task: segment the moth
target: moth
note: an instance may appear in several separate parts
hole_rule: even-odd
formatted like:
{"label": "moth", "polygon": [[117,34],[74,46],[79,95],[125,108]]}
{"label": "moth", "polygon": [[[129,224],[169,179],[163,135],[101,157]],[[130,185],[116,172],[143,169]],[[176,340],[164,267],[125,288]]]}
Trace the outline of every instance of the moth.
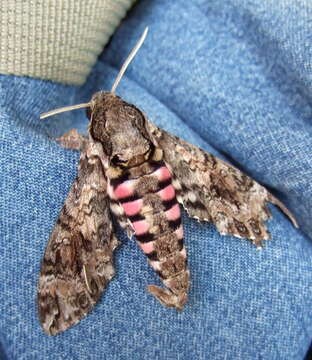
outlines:
{"label": "moth", "polygon": [[187,258],[183,240],[183,231],[180,209],[180,203],[190,216],[199,220],[213,223],[221,234],[227,234],[249,239],[258,247],[270,236],[264,222],[271,216],[265,204],[269,202],[278,206],[297,227],[296,220],[283,204],[263,187],[234,167],[191,144],[153,125],[141,110],[117,96],[115,90],[124,72],[146,37],[147,28],[139,41],[130,53],[117,78],[111,91],[102,91],[94,94],[90,102],[56,110],[43,114],[41,118],[65,111],[86,107],[89,119],[89,137],[79,135],[75,129],[57,139],[65,148],[81,150],[78,175],[71,188],[49,240],[43,258],[38,286],[38,299],[39,317],[44,331],[50,335],[55,335],[78,323],[93,307],[114,275],[113,254],[119,243],[114,232],[112,221],[113,215],[130,237],[135,236],[137,243],[147,257],[150,264],[159,276],[164,286],[149,285],[148,289],[163,305],[180,310],[186,305],[190,284],[190,273],[187,267]]}

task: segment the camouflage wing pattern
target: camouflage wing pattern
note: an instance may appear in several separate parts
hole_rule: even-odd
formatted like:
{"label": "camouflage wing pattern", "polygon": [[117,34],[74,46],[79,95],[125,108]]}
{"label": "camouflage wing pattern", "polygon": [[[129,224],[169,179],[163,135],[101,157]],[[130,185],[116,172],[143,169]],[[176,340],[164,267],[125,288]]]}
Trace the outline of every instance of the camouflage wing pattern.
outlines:
{"label": "camouflage wing pattern", "polygon": [[261,247],[262,240],[269,239],[269,234],[264,221],[272,217],[265,203],[270,202],[280,207],[283,212],[287,215],[296,227],[298,226],[295,219],[285,206],[262,186],[234,167],[193,145],[160,129],[146,121],[146,128],[155,145],[163,149],[165,161],[175,178],[173,184],[176,190],[178,202],[182,203],[189,215],[201,221],[203,220],[213,222],[221,234],[228,234],[252,240],[257,247]]}
{"label": "camouflage wing pattern", "polygon": [[[48,242],[41,268],[41,272],[38,287],[38,304],[40,321],[45,332],[50,335],[54,335],[65,330],[80,321],[92,308],[100,297],[107,284],[114,274],[113,261],[113,251],[118,246],[118,241],[113,232],[109,207],[109,201],[106,193],[107,183],[103,170],[101,161],[103,157],[101,145],[84,139],[83,147],[81,154],[78,177],[74,182]],[[75,148],[75,144],[68,135],[66,141],[62,137],[59,141],[69,148]],[[83,143],[76,142],[76,149]],[[65,143],[70,140],[70,144]]]}

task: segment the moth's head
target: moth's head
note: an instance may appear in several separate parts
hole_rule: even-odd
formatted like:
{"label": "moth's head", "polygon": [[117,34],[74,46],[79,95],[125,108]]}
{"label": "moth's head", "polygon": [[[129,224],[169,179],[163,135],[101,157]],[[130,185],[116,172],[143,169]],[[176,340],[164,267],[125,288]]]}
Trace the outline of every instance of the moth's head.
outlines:
{"label": "moth's head", "polygon": [[102,91],[94,94],[90,102],[56,109],[40,115],[41,119],[63,112],[83,108],[87,108],[87,114],[90,120],[89,129],[90,136],[93,140],[101,143],[104,151],[109,158],[111,163],[121,167],[133,166],[139,163],[144,159],[147,159],[152,150],[153,146],[147,134],[145,127],[145,120],[141,111],[134,106],[127,103],[115,94],[116,89],[129,64],[143,43],[149,29],[147,27],[139,40],[131,51],[121,68],[110,91]]}
{"label": "moth's head", "polygon": [[114,165],[118,165],[129,166],[134,165],[148,155],[151,150],[152,145],[147,135],[145,127],[145,118],[141,111],[133,105],[129,104],[112,92],[102,91],[95,94],[92,98],[90,104],[90,108],[87,112],[90,121],[89,128],[89,132],[92,139],[101,143],[106,154]]}

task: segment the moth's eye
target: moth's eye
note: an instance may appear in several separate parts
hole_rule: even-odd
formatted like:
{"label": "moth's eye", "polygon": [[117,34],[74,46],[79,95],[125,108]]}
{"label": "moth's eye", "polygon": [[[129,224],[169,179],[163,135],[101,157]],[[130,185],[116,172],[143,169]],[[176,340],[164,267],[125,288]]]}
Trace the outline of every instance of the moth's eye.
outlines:
{"label": "moth's eye", "polygon": [[124,109],[129,117],[129,118],[133,120],[138,127],[142,127],[144,124],[144,118],[142,114],[135,106],[131,105],[126,105],[124,108]]}
{"label": "moth's eye", "polygon": [[92,112],[91,107],[87,107],[86,110],[86,115],[89,120],[91,120],[91,118]]}
{"label": "moth's eye", "polygon": [[125,105],[124,108],[125,111],[130,118],[135,118],[137,114],[136,108],[133,106],[129,105]]}
{"label": "moth's eye", "polygon": [[139,111],[136,118],[136,123],[139,128],[140,126],[140,128],[144,126],[144,121],[145,121],[143,116]]}
{"label": "moth's eye", "polygon": [[114,165],[126,164],[128,161],[129,160],[125,160],[120,157],[121,156],[117,154],[115,155],[111,158],[111,163]]}

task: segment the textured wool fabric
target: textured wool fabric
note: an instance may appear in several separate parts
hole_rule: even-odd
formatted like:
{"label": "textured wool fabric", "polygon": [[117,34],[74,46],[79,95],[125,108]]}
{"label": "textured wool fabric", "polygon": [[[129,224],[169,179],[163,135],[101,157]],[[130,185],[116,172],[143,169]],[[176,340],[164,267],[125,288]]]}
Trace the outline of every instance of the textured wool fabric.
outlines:
{"label": "textured wool fabric", "polygon": [[[0,322],[1,350],[8,359],[267,359],[303,359],[312,340],[312,224],[311,93],[311,55],[306,46],[312,29],[309,20],[312,7],[308,1],[291,2],[285,8],[285,1],[200,1],[187,2],[177,1],[141,1],[129,14],[94,68],[86,84],[81,89],[38,80],[8,76],[0,76],[0,159],[1,203]],[[185,234],[192,280],[189,303],[181,313],[161,306],[146,290],[147,284],[159,284],[159,280],[147,263],[134,241],[127,239],[123,231],[118,230],[118,235],[123,244],[116,253],[116,275],[93,312],[77,326],[56,337],[48,337],[42,331],[37,319],[36,288],[40,263],[46,243],[76,172],[78,153],[63,149],[49,137],[61,134],[74,125],[83,131],[87,124],[83,111],[74,111],[40,121],[37,114],[60,106],[87,101],[95,90],[110,88],[122,62],[147,25],[151,28],[149,35],[116,92],[126,100],[142,108],[154,123],[231,162],[265,185],[295,213],[301,226],[300,230],[295,229],[284,215],[272,206],[273,219],[267,221],[272,238],[260,252],[247,240],[220,235],[212,225],[199,223],[184,214]]]}
{"label": "textured wool fabric", "polygon": [[104,46],[134,0],[47,0],[24,1],[20,0],[7,0],[0,3],[0,73],[28,76],[71,84],[81,84],[85,82],[87,76]]}

